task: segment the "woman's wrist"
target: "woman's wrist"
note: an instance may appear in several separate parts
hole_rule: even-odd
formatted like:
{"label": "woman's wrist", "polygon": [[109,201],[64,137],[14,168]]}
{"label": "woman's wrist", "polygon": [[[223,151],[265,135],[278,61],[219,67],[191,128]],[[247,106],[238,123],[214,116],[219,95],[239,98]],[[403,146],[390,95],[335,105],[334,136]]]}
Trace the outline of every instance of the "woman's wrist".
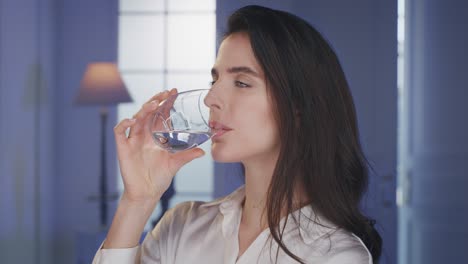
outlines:
{"label": "woman's wrist", "polygon": [[124,195],[120,201],[111,226],[110,228],[105,242],[102,248],[129,248],[137,246],[139,243],[140,238],[145,226],[151,215],[156,205],[159,200],[154,199],[137,201],[127,199]]}
{"label": "woman's wrist", "polygon": [[154,209],[154,208],[159,201],[162,195],[156,194],[152,195],[154,196],[149,197],[141,198],[143,197],[136,198],[128,196],[126,192],[124,191],[120,200],[119,207],[122,203],[123,206],[131,208],[138,208],[142,210],[151,210],[151,213]]}

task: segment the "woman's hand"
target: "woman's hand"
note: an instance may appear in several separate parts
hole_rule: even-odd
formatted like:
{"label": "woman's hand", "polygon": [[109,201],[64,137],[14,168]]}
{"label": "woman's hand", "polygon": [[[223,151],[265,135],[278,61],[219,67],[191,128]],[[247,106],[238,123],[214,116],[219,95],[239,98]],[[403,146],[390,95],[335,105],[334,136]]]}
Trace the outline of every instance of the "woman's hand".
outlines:
{"label": "woman's hand", "polygon": [[[102,248],[130,248],[138,245],[144,227],[160,198],[169,186],[172,179],[178,170],[186,163],[204,154],[202,149],[193,149],[173,154],[158,148],[153,141],[149,128],[152,120],[153,114],[159,106],[159,102],[178,92],[174,89],[169,92],[160,93],[151,98],[138,112],[133,119],[126,119],[120,122],[114,129],[121,174],[124,182],[124,192],[114,217],[106,239]],[[127,138],[126,131],[130,127],[129,135]]]}
{"label": "woman's hand", "polygon": [[[149,128],[154,113],[158,107],[159,103],[164,100],[169,96],[178,92],[175,88],[170,91],[165,91],[154,96],[146,103],[142,107],[136,115],[131,119],[122,120],[114,129],[121,174],[124,182],[124,191],[123,198],[130,202],[145,202],[158,201],[163,193],[167,190],[176,172],[185,164],[194,159],[204,155],[203,150],[197,148],[173,154],[165,150],[158,148],[153,141]],[[130,134],[126,137],[126,130],[130,127]]]}

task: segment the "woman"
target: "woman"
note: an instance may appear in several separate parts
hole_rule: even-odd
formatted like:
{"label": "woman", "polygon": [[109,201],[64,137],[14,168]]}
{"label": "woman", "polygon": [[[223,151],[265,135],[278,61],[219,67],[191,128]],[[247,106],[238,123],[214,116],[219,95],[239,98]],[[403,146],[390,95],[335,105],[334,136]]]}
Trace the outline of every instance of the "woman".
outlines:
{"label": "woman", "polygon": [[[291,14],[257,6],[247,6],[236,11],[229,19],[227,32],[220,46],[215,64],[212,70],[212,87],[204,102],[210,108],[210,125],[217,135],[213,136],[211,154],[217,162],[242,162],[245,170],[245,185],[228,196],[209,203],[193,202],[180,204],[168,212],[140,246],[138,242],[144,226],[157,203],[180,167],[205,153],[199,148],[174,154],[155,148],[150,135],[145,128],[159,102],[175,91],[161,93],[153,97],[132,119],[124,120],[116,126],[115,133],[121,170],[125,189],[106,240],[94,259],[95,263],[351,263],[371,263],[379,261],[382,240],[370,221],[359,211],[359,202],[367,186],[367,166],[359,142],[354,105],[345,77],[335,53],[318,32],[303,20]],[[127,128],[132,128],[129,136],[124,135]]]}

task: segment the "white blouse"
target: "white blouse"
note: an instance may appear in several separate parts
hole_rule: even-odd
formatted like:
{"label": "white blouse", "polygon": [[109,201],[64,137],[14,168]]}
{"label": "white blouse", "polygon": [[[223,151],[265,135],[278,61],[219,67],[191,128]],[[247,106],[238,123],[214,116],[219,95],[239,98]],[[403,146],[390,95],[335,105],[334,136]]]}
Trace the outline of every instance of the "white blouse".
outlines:
{"label": "white blouse", "polygon": [[[245,191],[242,187],[229,195],[209,203],[197,202],[189,202],[183,203],[168,211],[155,228],[146,237],[141,246],[125,249],[100,249],[94,257],[93,264],[113,263],[178,264],[194,263],[213,264],[282,263],[298,263],[281,250],[278,255],[277,262],[275,262],[278,245],[271,236],[268,228],[262,231],[242,255],[238,258],[239,247],[238,234],[242,211],[241,204],[245,196]],[[308,263],[333,264],[372,264],[372,258],[369,251],[359,238],[353,234],[337,227],[315,214],[310,206],[305,206],[289,215],[283,235],[283,242],[290,251]],[[287,219],[283,218],[280,223],[281,228]]]}

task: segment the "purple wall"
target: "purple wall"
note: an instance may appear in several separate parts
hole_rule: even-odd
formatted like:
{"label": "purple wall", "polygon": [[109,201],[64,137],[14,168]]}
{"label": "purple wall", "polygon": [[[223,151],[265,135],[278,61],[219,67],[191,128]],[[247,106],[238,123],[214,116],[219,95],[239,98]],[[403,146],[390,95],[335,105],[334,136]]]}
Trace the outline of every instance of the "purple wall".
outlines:
{"label": "purple wall", "polygon": [[[103,1],[69,1],[60,2],[57,7],[57,22],[58,26],[57,47],[57,84],[55,106],[61,110],[54,113],[57,133],[55,138],[56,144],[55,152],[56,156],[55,196],[55,246],[57,263],[70,263],[75,253],[77,237],[80,232],[98,231],[99,226],[98,203],[88,201],[88,197],[98,193],[98,181],[100,169],[99,149],[100,143],[100,123],[98,107],[78,107],[73,104],[83,72],[87,64],[92,61],[117,61],[118,1],[109,0]],[[110,120],[108,128],[108,154],[107,167],[109,176],[116,175],[116,166],[115,147],[112,135],[112,129],[116,121],[116,110],[111,108]],[[108,183],[111,191],[116,191],[116,177],[109,177]],[[115,207],[115,201],[109,210],[111,217]]]}
{"label": "purple wall", "polygon": [[[87,200],[88,196],[98,193],[99,157],[99,111],[98,107],[80,108],[71,105],[87,62],[96,60],[117,61],[117,51],[118,1],[108,0],[104,1],[2,0],[0,4],[0,144],[2,148],[0,153],[0,253],[3,263],[73,263],[76,258],[77,236],[82,232],[98,231],[98,204]],[[116,121],[116,109],[111,109],[108,131],[108,175],[116,175],[115,147],[112,136],[112,128]],[[110,191],[116,191],[116,177],[109,177]],[[114,202],[109,210],[111,216],[115,206]]]}
{"label": "purple wall", "polygon": [[53,59],[51,48],[54,41],[53,25],[49,15],[53,8],[48,1],[23,0],[19,1],[5,0],[0,2],[0,169],[0,253],[3,263],[46,263],[51,261],[52,204],[53,160],[52,122],[54,78]]}
{"label": "purple wall", "polygon": [[468,196],[466,189],[468,185],[468,124],[467,120],[468,80],[467,69],[468,53],[465,51],[468,45],[468,35],[465,28],[468,23],[468,1],[436,1],[408,0],[406,7],[407,18],[406,23],[406,42],[405,73],[406,88],[404,96],[407,110],[404,114],[404,126],[405,139],[403,153],[400,161],[401,173],[401,186],[404,196],[400,209],[399,220],[401,225],[399,243],[401,251],[399,260],[401,264],[418,263],[432,264],[439,263],[467,263],[468,255],[467,247],[468,235]]}

